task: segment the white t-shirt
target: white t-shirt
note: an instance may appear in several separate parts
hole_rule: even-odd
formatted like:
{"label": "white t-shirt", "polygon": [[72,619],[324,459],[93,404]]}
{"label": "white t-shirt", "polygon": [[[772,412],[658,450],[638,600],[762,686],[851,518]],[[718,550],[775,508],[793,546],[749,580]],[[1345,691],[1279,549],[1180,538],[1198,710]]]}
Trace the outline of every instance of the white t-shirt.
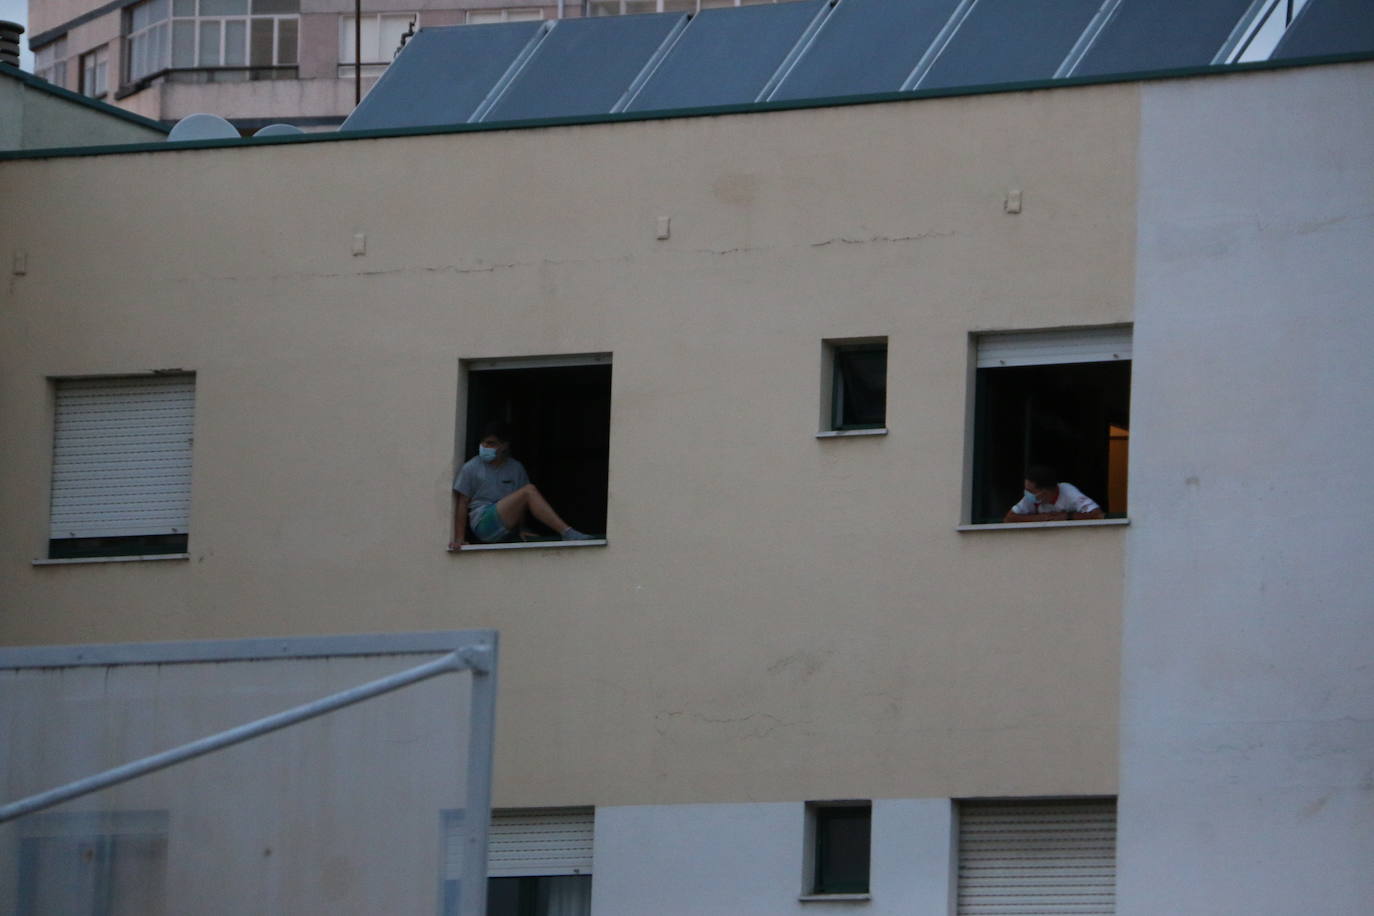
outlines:
{"label": "white t-shirt", "polygon": [[1056,513],[1060,512],[1089,513],[1101,507],[1070,483],[1060,482],[1058,486],[1058,496],[1054,503],[1038,503],[1032,493],[1027,491],[1022,498],[1012,509],[1013,513],[1023,515]]}

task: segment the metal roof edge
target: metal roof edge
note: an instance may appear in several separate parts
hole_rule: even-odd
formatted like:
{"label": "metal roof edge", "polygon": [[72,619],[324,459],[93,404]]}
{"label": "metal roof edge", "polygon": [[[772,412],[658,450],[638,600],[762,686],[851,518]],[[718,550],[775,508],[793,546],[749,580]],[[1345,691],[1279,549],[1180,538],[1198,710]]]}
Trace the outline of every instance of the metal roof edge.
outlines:
{"label": "metal roof edge", "polygon": [[171,129],[160,122],[55,85],[33,74],[8,64],[0,63],[0,75],[9,76],[32,88],[105,114],[167,134]]}
{"label": "metal roof edge", "polygon": [[1088,76],[820,98],[606,114],[457,124],[438,126],[343,131],[327,133],[201,141],[156,142],[99,146],[0,151],[0,161],[225,148],[250,148],[262,146],[394,138],[587,125],[787,111],[970,96],[1175,79],[1374,61],[1374,51],[1311,57]]}

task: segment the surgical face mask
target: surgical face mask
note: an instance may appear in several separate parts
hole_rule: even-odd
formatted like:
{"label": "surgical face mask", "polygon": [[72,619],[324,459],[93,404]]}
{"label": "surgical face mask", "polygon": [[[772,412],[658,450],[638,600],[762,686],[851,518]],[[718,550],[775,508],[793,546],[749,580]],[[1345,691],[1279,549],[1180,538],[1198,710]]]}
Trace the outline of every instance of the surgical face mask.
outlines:
{"label": "surgical face mask", "polygon": [[498,448],[483,446],[479,446],[479,456],[483,462],[490,463],[496,459],[498,452]]}

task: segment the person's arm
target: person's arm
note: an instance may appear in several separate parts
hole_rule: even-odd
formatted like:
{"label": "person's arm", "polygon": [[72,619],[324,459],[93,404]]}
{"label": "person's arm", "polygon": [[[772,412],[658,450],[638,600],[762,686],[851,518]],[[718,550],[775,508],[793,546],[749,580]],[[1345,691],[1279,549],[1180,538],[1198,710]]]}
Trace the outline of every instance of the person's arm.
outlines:
{"label": "person's arm", "polygon": [[454,490],[454,500],[453,533],[449,546],[449,550],[458,550],[466,545],[466,530],[470,500],[468,495]]}
{"label": "person's arm", "polygon": [[1068,520],[1071,514],[1062,512],[1046,513],[1016,513],[1014,509],[1009,511],[1004,518],[1004,523],[1035,522],[1060,521]]}
{"label": "person's arm", "polygon": [[1106,518],[1102,508],[1094,506],[1092,509],[1085,511],[1077,511],[1066,513],[1068,520],[1094,520]]}

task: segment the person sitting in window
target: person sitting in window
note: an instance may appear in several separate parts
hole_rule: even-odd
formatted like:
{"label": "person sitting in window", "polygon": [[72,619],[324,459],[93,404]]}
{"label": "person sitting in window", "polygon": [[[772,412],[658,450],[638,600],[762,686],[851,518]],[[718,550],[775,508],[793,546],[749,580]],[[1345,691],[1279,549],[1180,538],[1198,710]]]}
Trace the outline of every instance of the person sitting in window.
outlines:
{"label": "person sitting in window", "polygon": [[1040,522],[1091,519],[1103,519],[1104,514],[1099,505],[1071,484],[1059,481],[1055,470],[1045,465],[1033,465],[1026,470],[1024,484],[1026,495],[1005,514],[1004,522]]}
{"label": "person sitting in window", "polygon": [[511,431],[506,423],[492,422],[484,429],[478,455],[467,461],[458,472],[453,485],[455,504],[453,536],[448,549],[457,550],[467,545],[466,528],[469,524],[477,538],[486,544],[504,541],[512,532],[523,531],[526,519],[530,515],[559,534],[563,540],[587,540],[593,537],[571,527],[558,515],[536,487],[532,484],[522,463],[510,456]]}

